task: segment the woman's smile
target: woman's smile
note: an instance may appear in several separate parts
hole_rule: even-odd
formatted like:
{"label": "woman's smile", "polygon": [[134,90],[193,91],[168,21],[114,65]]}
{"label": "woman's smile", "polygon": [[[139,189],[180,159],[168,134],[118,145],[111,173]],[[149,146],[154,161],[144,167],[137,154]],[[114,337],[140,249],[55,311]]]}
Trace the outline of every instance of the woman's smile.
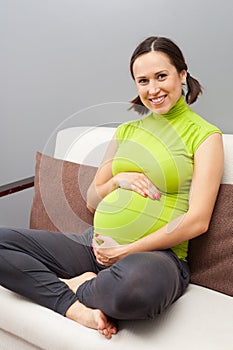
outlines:
{"label": "woman's smile", "polygon": [[167,95],[165,95],[160,97],[148,99],[150,100],[152,104],[156,105],[160,105],[164,103],[165,100]]}

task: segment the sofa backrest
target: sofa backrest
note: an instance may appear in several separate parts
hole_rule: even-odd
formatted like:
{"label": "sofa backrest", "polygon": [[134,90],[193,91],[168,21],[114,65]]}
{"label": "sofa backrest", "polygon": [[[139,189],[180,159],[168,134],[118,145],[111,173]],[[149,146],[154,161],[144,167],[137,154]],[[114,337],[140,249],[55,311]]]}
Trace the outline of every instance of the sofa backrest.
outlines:
{"label": "sofa backrest", "polygon": [[55,151],[54,156],[56,158],[62,159],[82,164],[94,166],[99,166],[102,160],[108,145],[115,132],[116,128],[108,127],[92,127],[76,127],[64,129],[58,132],[56,139]]}
{"label": "sofa backrest", "polygon": [[[109,142],[113,136],[116,128],[110,127],[97,127],[86,126],[82,127],[76,127],[64,129],[58,132],[56,140],[55,150],[54,154],[55,158],[71,161],[77,163],[95,166],[99,166],[106,150]],[[233,184],[233,134],[224,134],[223,136],[225,160],[222,182],[223,183]]]}
{"label": "sofa backrest", "polygon": [[222,179],[222,183],[229,184],[233,184],[233,134],[223,134],[224,154],[224,171]]}

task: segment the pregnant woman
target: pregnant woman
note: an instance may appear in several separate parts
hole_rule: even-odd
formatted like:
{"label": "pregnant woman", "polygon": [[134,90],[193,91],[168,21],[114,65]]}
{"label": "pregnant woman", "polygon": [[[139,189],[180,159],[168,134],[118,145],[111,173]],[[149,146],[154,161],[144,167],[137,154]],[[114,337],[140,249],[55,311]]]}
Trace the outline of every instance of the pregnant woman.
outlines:
{"label": "pregnant woman", "polygon": [[119,125],[87,194],[87,206],[94,214],[94,226],[80,235],[20,229],[0,228],[0,283],[5,287],[29,298],[85,326],[96,329],[108,339],[117,333],[116,321],[120,319],[143,319],[154,318],[183,294],[189,282],[189,271],[187,261],[188,241],[204,233],[208,227],[221,180],[223,168],[223,152],[221,131],[215,126],[209,123],[192,111],[188,106],[194,102],[202,91],[199,82],[190,75],[182,53],[175,43],[168,38],[156,37],[149,37],[140,44],[133,53],[130,65],[131,73],[136,85],[138,95],[132,102],[132,108],[141,115],[139,119]]}

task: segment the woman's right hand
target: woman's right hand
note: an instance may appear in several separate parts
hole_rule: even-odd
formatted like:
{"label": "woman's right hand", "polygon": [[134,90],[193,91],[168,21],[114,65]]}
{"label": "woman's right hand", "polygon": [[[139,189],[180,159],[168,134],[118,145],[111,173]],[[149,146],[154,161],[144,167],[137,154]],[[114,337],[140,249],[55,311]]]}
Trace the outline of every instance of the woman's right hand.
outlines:
{"label": "woman's right hand", "polygon": [[161,197],[161,193],[158,189],[148,178],[145,174],[138,172],[121,172],[114,176],[114,179],[118,187],[134,191],[145,197],[150,197],[151,199],[155,199],[159,200]]}

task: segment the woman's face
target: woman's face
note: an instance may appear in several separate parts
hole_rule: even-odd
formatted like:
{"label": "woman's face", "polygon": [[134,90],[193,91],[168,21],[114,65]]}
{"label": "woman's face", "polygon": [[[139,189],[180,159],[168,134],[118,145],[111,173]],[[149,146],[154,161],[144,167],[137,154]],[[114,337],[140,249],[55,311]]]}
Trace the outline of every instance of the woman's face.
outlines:
{"label": "woman's face", "polygon": [[184,70],[180,73],[177,72],[176,67],[172,65],[167,55],[158,51],[152,51],[138,57],[133,64],[133,72],[137,88],[138,94],[142,102],[148,109],[157,114],[163,114],[168,112],[176,103],[180,98],[182,94],[182,86],[186,81],[186,71]]}

